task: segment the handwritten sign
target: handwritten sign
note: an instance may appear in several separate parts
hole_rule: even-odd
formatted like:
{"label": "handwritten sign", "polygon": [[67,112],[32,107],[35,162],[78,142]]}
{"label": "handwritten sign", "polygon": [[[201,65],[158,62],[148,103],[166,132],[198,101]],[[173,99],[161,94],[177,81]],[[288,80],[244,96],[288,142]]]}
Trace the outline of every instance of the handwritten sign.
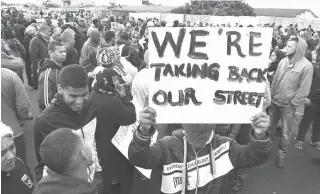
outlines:
{"label": "handwritten sign", "polygon": [[[137,128],[139,126],[139,122],[137,120],[134,124],[126,126],[120,126],[120,127],[115,135],[112,140],[112,142],[117,149],[128,159],[128,149],[131,142],[133,138],[133,133]],[[150,179],[151,177],[152,170],[150,169],[146,169],[138,167],[136,167],[146,178]],[[157,139],[158,132],[156,132],[153,137],[151,141],[151,144],[155,143]],[[138,108],[137,104],[138,104],[134,97],[133,101],[132,101],[136,108],[137,106]],[[136,112],[138,116],[140,110],[136,109]]]}
{"label": "handwritten sign", "polygon": [[149,90],[150,106],[156,110],[157,114],[157,123],[250,123],[250,118],[256,114],[262,111],[263,97],[265,89],[265,85],[272,34],[272,28],[151,28],[149,33],[149,62],[154,74]]}

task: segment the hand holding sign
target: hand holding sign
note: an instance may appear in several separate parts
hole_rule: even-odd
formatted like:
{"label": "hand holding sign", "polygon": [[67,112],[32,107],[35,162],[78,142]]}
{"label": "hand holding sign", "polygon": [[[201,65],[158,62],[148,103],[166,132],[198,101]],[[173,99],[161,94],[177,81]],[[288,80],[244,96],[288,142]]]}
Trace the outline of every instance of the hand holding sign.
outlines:
{"label": "hand holding sign", "polygon": [[269,125],[270,122],[269,117],[266,113],[262,112],[261,112],[251,118],[251,124],[254,130],[256,138],[261,139],[265,137],[265,134],[268,129]]}
{"label": "hand holding sign", "polygon": [[142,135],[150,135],[150,130],[152,126],[156,121],[156,111],[152,108],[148,106],[148,101],[149,101],[147,96],[145,103],[144,109],[139,113],[140,131],[141,134],[142,132]]}

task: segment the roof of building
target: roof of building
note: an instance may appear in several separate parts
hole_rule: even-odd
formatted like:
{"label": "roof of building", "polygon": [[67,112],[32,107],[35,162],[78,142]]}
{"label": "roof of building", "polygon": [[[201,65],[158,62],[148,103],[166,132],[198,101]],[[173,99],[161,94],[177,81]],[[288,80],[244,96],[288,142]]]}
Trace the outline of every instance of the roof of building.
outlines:
{"label": "roof of building", "polygon": [[312,13],[317,19],[318,17],[309,9],[281,9],[263,8],[254,8],[254,10],[257,16],[262,16],[279,17],[286,17],[293,18],[300,14],[305,12],[308,11]]}
{"label": "roof of building", "polygon": [[169,12],[173,9],[177,7],[165,6],[150,5],[134,6],[129,6],[121,5],[121,7],[117,6],[117,7],[110,8],[109,10],[116,11],[121,11],[138,12],[146,12],[163,13]]}

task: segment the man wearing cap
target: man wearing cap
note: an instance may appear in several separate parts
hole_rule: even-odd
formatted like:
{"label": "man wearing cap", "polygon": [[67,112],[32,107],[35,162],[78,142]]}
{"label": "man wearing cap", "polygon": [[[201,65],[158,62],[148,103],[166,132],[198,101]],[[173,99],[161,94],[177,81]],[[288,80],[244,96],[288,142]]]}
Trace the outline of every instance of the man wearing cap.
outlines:
{"label": "man wearing cap", "polygon": [[18,40],[16,36],[12,30],[8,30],[8,29],[9,28],[5,29],[4,28],[2,36],[3,40],[7,43],[11,51],[13,52],[14,56],[19,58],[23,59],[25,58],[26,52],[23,46],[19,40]]}
{"label": "man wearing cap", "polygon": [[37,74],[38,68],[38,64],[40,60],[45,58],[49,58],[48,47],[49,42],[52,34],[52,27],[45,23],[42,23],[40,27],[39,31],[36,36],[31,40],[29,49],[30,51],[30,56],[32,63],[33,84],[33,89],[36,90],[38,89],[38,72]]}

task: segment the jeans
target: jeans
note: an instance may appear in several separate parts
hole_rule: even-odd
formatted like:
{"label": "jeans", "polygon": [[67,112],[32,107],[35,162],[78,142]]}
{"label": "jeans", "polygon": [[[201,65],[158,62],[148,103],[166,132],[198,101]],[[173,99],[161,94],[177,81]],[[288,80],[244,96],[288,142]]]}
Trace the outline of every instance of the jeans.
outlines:
{"label": "jeans", "polygon": [[292,129],[292,125],[296,110],[296,107],[288,106],[290,105],[284,106],[280,106],[273,103],[270,104],[269,110],[270,124],[268,129],[270,133],[274,136],[275,130],[277,126],[280,119],[281,119],[282,127],[282,135],[280,141],[278,145],[279,150],[279,154],[284,157],[285,157],[288,151],[288,148],[290,144],[290,138]]}
{"label": "jeans", "polygon": [[25,66],[26,72],[28,83],[29,86],[32,87],[33,87],[32,72],[32,66],[31,62],[30,57],[27,57],[25,61]]}
{"label": "jeans", "polygon": [[300,123],[299,128],[298,134],[297,141],[304,141],[305,139],[306,134],[312,122],[313,122],[312,133],[312,139],[311,137],[312,142],[319,142],[320,140],[320,104],[318,103],[316,104],[312,104],[309,106],[305,106],[305,109],[303,117]]}

